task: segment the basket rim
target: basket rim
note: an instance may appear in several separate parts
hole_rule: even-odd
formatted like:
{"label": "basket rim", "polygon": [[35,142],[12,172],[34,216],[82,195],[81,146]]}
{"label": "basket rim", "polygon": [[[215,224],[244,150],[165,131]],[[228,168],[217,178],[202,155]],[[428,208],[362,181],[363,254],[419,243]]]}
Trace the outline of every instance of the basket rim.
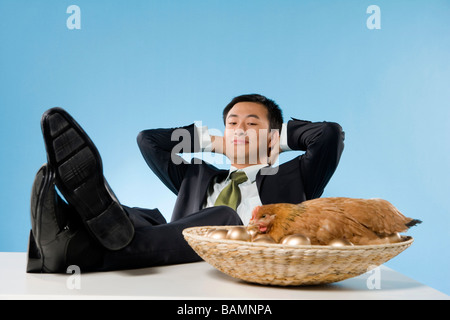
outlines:
{"label": "basket rim", "polygon": [[222,239],[214,239],[192,233],[195,231],[201,229],[229,229],[236,226],[219,226],[201,226],[185,228],[182,232],[183,236],[187,236],[199,240],[208,241],[212,243],[222,244],[237,245],[258,247],[295,249],[322,250],[350,251],[353,250],[366,250],[384,248],[389,248],[407,245],[411,245],[414,241],[414,238],[410,236],[406,236],[402,235],[403,241],[395,243],[368,245],[339,246],[321,245],[289,245],[277,243],[272,244],[270,243],[254,242],[238,240]]}

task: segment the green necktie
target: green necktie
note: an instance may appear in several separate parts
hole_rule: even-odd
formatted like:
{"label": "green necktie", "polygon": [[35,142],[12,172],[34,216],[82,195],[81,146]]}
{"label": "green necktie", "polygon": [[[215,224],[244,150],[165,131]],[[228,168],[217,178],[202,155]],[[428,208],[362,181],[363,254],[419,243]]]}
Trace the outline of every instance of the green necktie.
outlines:
{"label": "green necktie", "polygon": [[248,178],[245,173],[241,171],[239,172],[235,171],[230,175],[231,181],[220,193],[214,205],[217,206],[223,205],[228,206],[236,210],[239,204],[241,199],[241,195],[240,190],[238,185],[248,180]]}

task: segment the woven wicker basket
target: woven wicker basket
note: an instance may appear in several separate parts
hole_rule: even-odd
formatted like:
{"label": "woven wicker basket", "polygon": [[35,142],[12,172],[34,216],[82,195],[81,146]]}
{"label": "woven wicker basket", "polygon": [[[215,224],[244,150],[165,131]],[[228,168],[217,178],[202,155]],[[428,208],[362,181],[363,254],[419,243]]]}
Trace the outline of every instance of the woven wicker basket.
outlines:
{"label": "woven wicker basket", "polygon": [[291,286],[325,284],[340,281],[360,275],[388,261],[409,247],[414,239],[410,237],[404,237],[402,242],[383,245],[369,245],[338,247],[313,245],[309,246],[258,243],[230,240],[222,240],[212,239],[205,236],[208,230],[215,228],[226,229],[231,227],[217,226],[188,228],[183,231],[184,238],[200,257],[219,270],[235,278],[250,282],[268,285]]}

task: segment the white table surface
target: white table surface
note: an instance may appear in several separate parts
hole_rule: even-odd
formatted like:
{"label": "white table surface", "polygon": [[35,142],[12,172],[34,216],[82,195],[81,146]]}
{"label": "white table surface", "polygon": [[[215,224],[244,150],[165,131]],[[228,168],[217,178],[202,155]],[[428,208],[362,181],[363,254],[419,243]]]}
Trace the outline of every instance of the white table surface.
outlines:
{"label": "white table surface", "polygon": [[206,300],[216,299],[225,300],[232,299],[236,300],[277,299],[324,299],[328,300],[339,299],[450,299],[449,296],[405,276],[385,266],[381,266],[378,272],[380,288],[369,289],[367,283],[375,273],[367,273],[358,277],[329,285],[302,287],[274,287],[251,284],[235,279],[220,272],[205,262],[201,262],[169,266],[109,272],[86,273],[78,275],[64,274],[29,274],[25,273],[26,265],[26,253],[0,253],[0,299],[160,299],[169,300],[178,299],[195,300],[199,299]]}

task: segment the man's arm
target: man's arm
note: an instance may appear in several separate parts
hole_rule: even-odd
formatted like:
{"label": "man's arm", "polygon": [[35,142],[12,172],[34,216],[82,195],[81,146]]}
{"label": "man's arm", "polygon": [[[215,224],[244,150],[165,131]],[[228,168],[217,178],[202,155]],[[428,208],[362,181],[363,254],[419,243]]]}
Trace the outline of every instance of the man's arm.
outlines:
{"label": "man's arm", "polygon": [[333,122],[314,122],[292,119],[287,126],[287,145],[292,150],[296,150],[307,151],[303,155],[299,157],[301,174],[304,183],[306,198],[311,199],[320,197],[325,187],[331,178],[337,167],[344,148],[344,141],[345,135],[340,125]]}
{"label": "man's arm", "polygon": [[138,145],[145,160],[148,165],[164,184],[177,195],[189,164],[176,153],[188,153],[200,151],[198,134],[195,126],[193,124],[185,127],[166,129],[151,129],[140,132],[137,138]]}
{"label": "man's arm", "polygon": [[[330,180],[338,165],[342,153],[344,149],[344,141],[345,135],[340,125],[333,122],[314,122],[295,119],[294,118],[287,123],[284,123],[276,143],[272,148],[270,156],[270,163],[274,163],[281,152],[293,150],[300,151],[307,151],[302,156],[298,157],[300,172],[303,180],[304,190],[307,199],[313,199],[321,196],[325,187]],[[222,154],[225,154],[223,136],[208,136],[207,126],[201,128],[197,128],[200,139],[201,151],[209,151]]]}

